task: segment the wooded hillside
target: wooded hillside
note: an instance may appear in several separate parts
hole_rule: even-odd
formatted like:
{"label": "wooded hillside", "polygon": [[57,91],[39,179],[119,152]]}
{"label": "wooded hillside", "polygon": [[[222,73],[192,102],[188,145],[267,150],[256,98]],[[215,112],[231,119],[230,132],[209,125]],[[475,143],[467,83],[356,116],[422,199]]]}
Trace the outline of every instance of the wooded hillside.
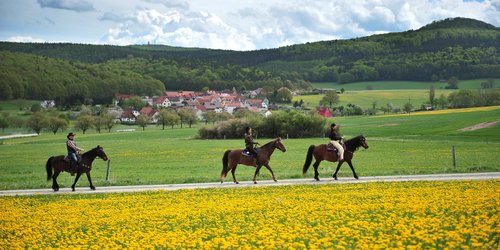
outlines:
{"label": "wooded hillside", "polygon": [[199,90],[205,87],[213,89],[246,89],[266,86],[272,92],[283,86],[291,88],[310,88],[309,81],[346,83],[359,81],[392,80],[435,81],[455,76],[459,79],[486,78],[500,78],[500,29],[486,23],[467,18],[454,18],[432,23],[418,30],[372,36],[354,39],[317,42],[255,51],[237,51],[174,47],[162,45],[142,45],[124,46],[48,43],[20,43],[0,42],[0,99],[24,98],[35,99],[57,99],[63,103],[82,102],[106,103],[117,93],[154,95],[166,90]]}

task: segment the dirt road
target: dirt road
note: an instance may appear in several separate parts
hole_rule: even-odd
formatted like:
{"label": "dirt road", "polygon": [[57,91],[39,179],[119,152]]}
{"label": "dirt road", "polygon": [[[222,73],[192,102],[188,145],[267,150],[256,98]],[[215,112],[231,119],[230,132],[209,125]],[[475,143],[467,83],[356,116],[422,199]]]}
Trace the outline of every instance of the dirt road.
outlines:
{"label": "dirt road", "polygon": [[[315,181],[311,178],[303,179],[294,179],[278,180],[278,183],[271,180],[259,180],[257,185],[250,181],[243,181],[239,184],[235,184],[231,182],[226,182],[222,184],[220,182],[208,183],[175,184],[153,185],[129,186],[120,186],[98,187],[94,192],[87,187],[78,187],[74,193],[70,188],[64,188],[54,193],[50,188],[46,189],[12,190],[0,190],[0,196],[33,195],[68,194],[112,193],[123,192],[139,192],[144,191],[167,190],[167,191],[185,189],[216,188],[233,188],[256,187],[268,186],[289,185],[310,185],[333,184],[359,183],[378,182],[394,182],[417,181],[444,181],[467,180],[487,180],[500,179],[500,172],[488,172],[486,173],[445,174],[419,175],[393,176],[376,176],[362,177],[358,180],[348,177],[340,178],[336,181],[331,178],[324,178],[320,181]],[[86,180],[81,180],[82,185]]]}

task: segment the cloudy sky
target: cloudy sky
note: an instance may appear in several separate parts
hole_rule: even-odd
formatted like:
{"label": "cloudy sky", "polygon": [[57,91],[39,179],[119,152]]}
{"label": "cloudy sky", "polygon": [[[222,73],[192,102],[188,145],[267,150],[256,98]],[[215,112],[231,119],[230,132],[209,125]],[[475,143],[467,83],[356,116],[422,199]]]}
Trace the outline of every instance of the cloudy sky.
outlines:
{"label": "cloudy sky", "polygon": [[62,42],[121,45],[140,44],[161,44],[174,46],[242,50],[251,50],[277,47],[308,42],[359,37],[382,33],[405,31],[411,29],[417,29],[433,21],[453,17],[467,17],[477,19],[500,27],[500,0],[318,0],[312,1],[296,0],[104,0],[0,0],[0,41],[35,42]]}

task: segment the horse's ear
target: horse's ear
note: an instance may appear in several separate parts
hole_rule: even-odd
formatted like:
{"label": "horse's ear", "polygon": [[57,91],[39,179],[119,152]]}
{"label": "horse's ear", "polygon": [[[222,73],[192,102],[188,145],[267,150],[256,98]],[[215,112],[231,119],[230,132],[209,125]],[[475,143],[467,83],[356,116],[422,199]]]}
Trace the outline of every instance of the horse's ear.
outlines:
{"label": "horse's ear", "polygon": [[97,145],[97,148],[101,148],[100,145]]}

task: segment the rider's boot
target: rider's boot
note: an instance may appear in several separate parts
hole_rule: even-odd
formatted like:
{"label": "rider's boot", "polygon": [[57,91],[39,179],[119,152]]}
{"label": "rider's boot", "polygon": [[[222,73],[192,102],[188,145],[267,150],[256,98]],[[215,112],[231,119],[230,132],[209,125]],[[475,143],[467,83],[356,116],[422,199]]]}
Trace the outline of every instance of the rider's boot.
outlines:
{"label": "rider's boot", "polygon": [[77,162],[71,161],[70,166],[70,173],[73,177],[77,171]]}

